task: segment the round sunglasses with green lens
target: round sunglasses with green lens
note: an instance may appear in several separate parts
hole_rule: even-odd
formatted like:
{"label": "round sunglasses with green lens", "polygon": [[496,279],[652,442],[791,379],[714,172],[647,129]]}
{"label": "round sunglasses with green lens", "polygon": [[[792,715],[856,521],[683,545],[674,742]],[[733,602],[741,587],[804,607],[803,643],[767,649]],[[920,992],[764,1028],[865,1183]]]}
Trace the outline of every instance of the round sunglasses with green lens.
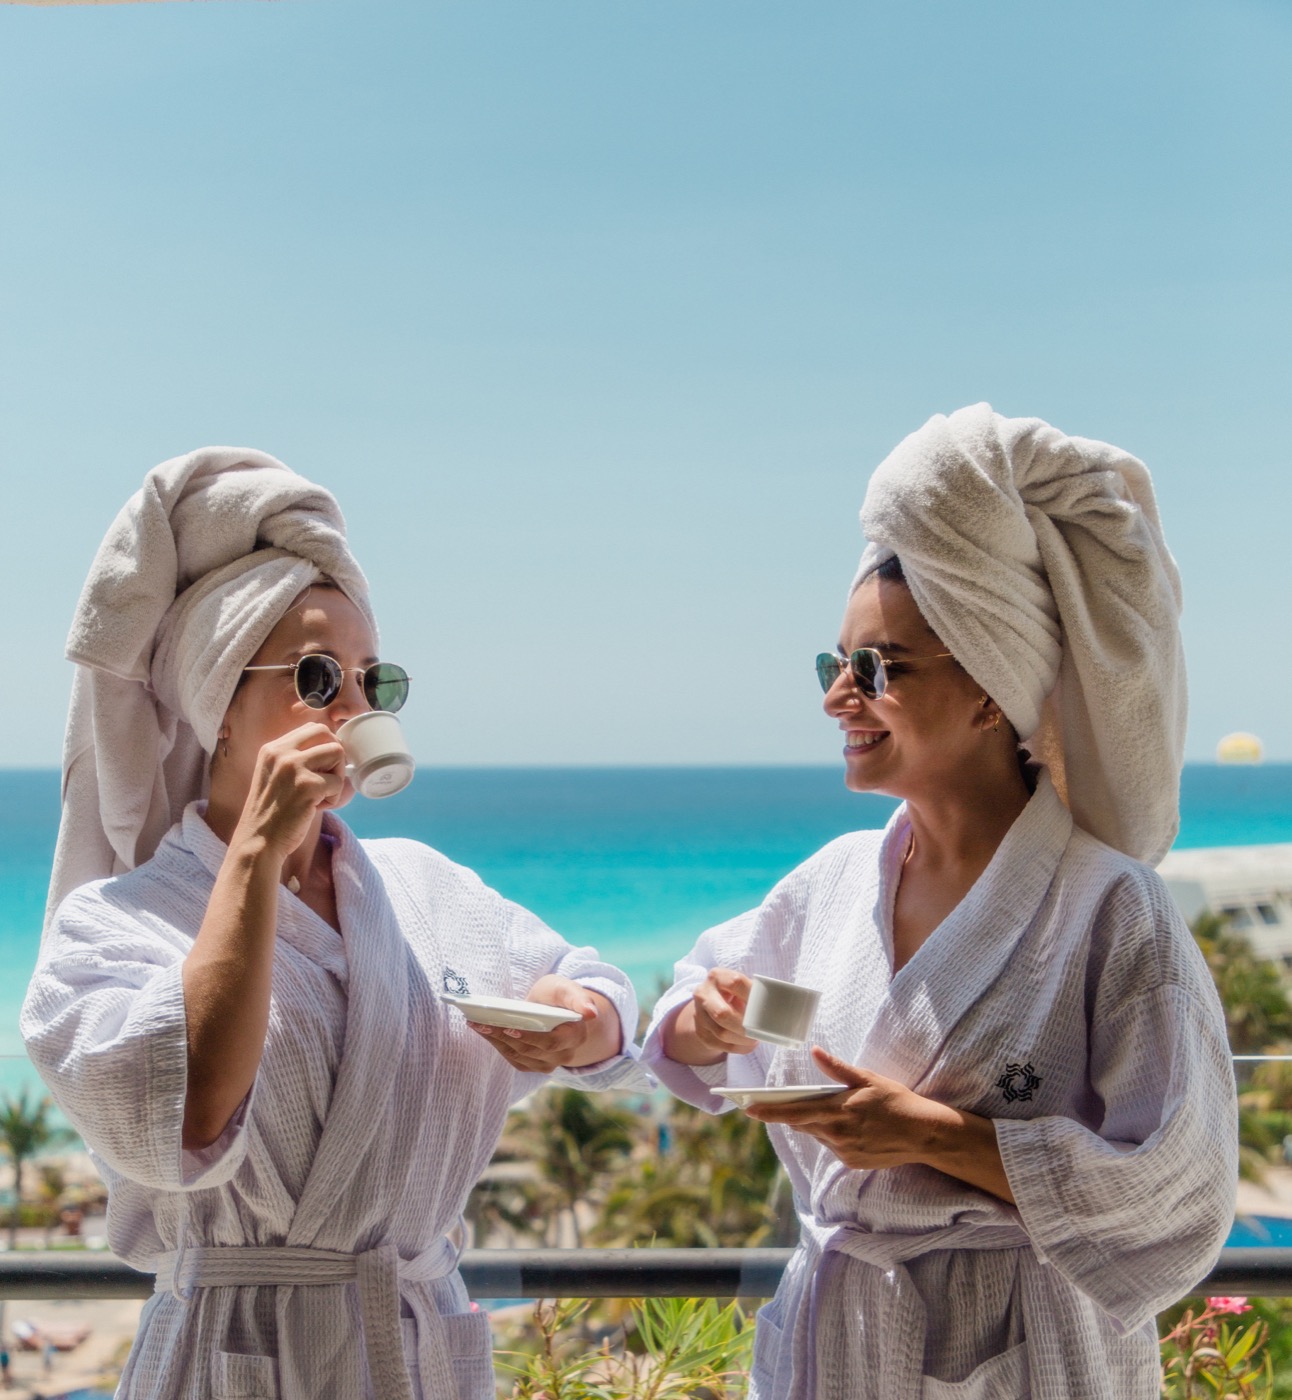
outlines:
{"label": "round sunglasses with green lens", "polygon": [[[346,671],[336,659],[324,653],[310,653],[295,662],[245,667],[246,672],[289,670],[293,672],[296,691],[301,701],[311,708],[322,709],[334,702],[341,690]],[[364,695],[370,708],[393,713],[401,709],[407,699],[410,678],[402,667],[392,663],[378,662],[369,666],[348,668],[361,675]]]}

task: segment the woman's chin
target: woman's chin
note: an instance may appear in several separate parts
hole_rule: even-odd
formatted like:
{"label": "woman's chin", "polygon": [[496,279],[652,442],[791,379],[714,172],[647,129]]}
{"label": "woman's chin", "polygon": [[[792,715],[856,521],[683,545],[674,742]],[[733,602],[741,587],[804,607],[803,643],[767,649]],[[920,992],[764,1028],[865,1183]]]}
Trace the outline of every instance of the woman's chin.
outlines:
{"label": "woman's chin", "polygon": [[880,776],[880,765],[875,764],[871,755],[860,755],[849,753],[845,758],[844,783],[849,790],[860,793],[877,791],[882,780]]}
{"label": "woman's chin", "polygon": [[891,765],[877,763],[868,755],[860,758],[848,757],[845,761],[844,783],[848,790],[861,794],[878,794],[902,798],[905,794],[897,789],[902,785],[894,773]]}

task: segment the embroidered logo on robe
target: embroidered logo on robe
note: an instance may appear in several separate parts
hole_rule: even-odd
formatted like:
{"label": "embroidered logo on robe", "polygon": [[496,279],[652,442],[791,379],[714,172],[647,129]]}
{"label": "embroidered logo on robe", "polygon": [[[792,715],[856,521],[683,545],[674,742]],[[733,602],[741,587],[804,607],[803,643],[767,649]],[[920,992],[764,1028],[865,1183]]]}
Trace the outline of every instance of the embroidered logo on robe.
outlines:
{"label": "embroidered logo on robe", "polygon": [[470,994],[468,982],[465,977],[446,966],[444,970],[444,990],[450,994],[457,996],[466,996]]}
{"label": "embroidered logo on robe", "polygon": [[1004,1074],[996,1082],[996,1086],[1002,1090],[1006,1102],[1028,1101],[1032,1099],[1033,1093],[1041,1084],[1041,1078],[1035,1074],[1033,1064],[1029,1062],[1025,1064],[1007,1063]]}

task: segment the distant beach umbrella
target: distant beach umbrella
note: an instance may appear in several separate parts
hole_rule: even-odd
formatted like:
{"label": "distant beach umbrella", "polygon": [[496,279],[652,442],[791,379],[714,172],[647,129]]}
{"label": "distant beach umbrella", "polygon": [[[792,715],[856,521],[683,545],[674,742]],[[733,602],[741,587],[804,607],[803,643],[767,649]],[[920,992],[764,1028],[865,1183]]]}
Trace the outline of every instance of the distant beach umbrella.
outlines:
{"label": "distant beach umbrella", "polygon": [[1249,733],[1237,732],[1222,738],[1217,747],[1217,761],[1221,763],[1240,764],[1257,764],[1263,760],[1263,745],[1257,737]]}

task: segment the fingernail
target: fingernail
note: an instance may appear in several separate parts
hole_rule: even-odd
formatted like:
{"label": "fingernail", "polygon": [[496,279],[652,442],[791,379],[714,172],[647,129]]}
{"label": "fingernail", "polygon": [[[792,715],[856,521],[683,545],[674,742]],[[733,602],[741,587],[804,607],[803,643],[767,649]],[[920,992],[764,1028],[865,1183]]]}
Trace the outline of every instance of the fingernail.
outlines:
{"label": "fingernail", "polygon": [[522,1033],[519,1029],[510,1028],[505,1031],[506,1035],[513,1038],[519,1038]]}

